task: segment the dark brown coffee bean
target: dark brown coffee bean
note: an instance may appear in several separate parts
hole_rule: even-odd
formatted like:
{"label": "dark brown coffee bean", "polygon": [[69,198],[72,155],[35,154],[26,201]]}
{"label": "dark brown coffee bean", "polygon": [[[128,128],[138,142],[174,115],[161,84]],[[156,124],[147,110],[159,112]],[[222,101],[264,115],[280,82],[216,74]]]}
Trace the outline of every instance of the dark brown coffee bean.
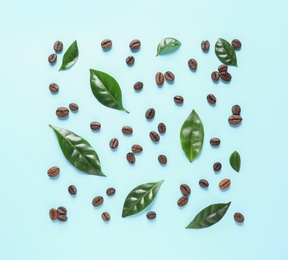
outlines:
{"label": "dark brown coffee bean", "polygon": [[235,39],[231,42],[231,44],[235,50],[237,50],[241,48],[242,47],[242,43],[239,41],[241,40]]}
{"label": "dark brown coffee bean", "polygon": [[238,212],[237,211],[234,215],[234,220],[239,223],[243,223],[245,218],[244,218],[243,214],[242,214]]}
{"label": "dark brown coffee bean", "polygon": [[211,146],[215,146],[215,147],[220,145],[220,141],[221,142],[219,138],[211,138],[210,141]]}
{"label": "dark brown coffee bean", "polygon": [[230,179],[226,178],[226,179],[221,180],[218,185],[221,190],[224,190],[230,187],[231,183]]}
{"label": "dark brown coffee bean", "polygon": [[213,170],[216,172],[220,171],[222,167],[222,164],[219,162],[215,162],[213,165]]}
{"label": "dark brown coffee bean", "polygon": [[67,117],[69,115],[69,111],[68,108],[64,107],[59,107],[56,111],[56,115],[61,118]]}
{"label": "dark brown coffee bean", "polygon": [[219,73],[227,72],[228,68],[229,67],[225,64],[221,64],[218,68]]}
{"label": "dark brown coffee bean", "polygon": [[57,93],[59,90],[59,86],[55,83],[51,83],[49,86],[49,90],[53,93]]}
{"label": "dark brown coffee bean", "polygon": [[134,144],[131,149],[133,153],[141,153],[143,150],[142,146],[137,144]]}
{"label": "dark brown coffee bean", "polygon": [[48,58],[48,62],[51,64],[55,63],[57,59],[57,55],[55,54],[50,54]]}
{"label": "dark brown coffee bean", "polygon": [[101,123],[94,121],[90,123],[90,126],[91,130],[97,131],[100,130],[101,126]]}
{"label": "dark brown coffee bean", "polygon": [[212,94],[208,94],[207,96],[207,100],[209,104],[214,105],[216,102],[217,101],[215,96]]}
{"label": "dark brown coffee bean", "polygon": [[77,191],[77,189],[74,185],[70,185],[68,188],[68,192],[72,195],[76,195]]}
{"label": "dark brown coffee bean", "polygon": [[178,206],[181,207],[182,207],[187,204],[187,203],[189,199],[187,196],[183,196],[179,198],[177,202]]}
{"label": "dark brown coffee bean", "polygon": [[205,179],[200,179],[199,181],[199,185],[204,188],[208,188],[209,184],[209,182]]}
{"label": "dark brown coffee bean", "polygon": [[110,49],[112,45],[112,41],[109,39],[104,39],[101,43],[101,47],[105,50],[106,50]]}
{"label": "dark brown coffee bean", "polygon": [[139,91],[143,89],[143,83],[139,81],[140,82],[136,82],[134,85],[134,90]]}
{"label": "dark brown coffee bean", "polygon": [[156,83],[158,86],[162,86],[164,82],[164,77],[163,73],[159,72],[157,74],[156,72],[155,79]]}
{"label": "dark brown coffee bean", "polygon": [[79,107],[76,103],[70,103],[69,105],[69,109],[72,111],[78,111]]}
{"label": "dark brown coffee bean", "polygon": [[67,209],[63,206],[59,206],[57,209],[58,215],[66,215],[67,213]]}
{"label": "dark brown coffee bean", "polygon": [[211,73],[211,77],[213,81],[217,82],[219,80],[220,76],[219,72],[215,71]]}
{"label": "dark brown coffee bean", "polygon": [[128,56],[126,59],[126,61],[127,65],[132,66],[134,64],[135,60],[136,59],[132,56]]}
{"label": "dark brown coffee bean", "polygon": [[60,172],[60,168],[56,166],[52,166],[54,167],[49,168],[47,172],[48,176],[50,177],[54,177],[58,176]]}
{"label": "dark brown coffee bean", "polygon": [[133,133],[133,129],[129,126],[123,126],[122,129],[122,133],[126,135],[131,135]]}
{"label": "dark brown coffee bean", "polygon": [[165,71],[164,78],[169,82],[173,82],[175,78],[175,76],[171,71],[167,71],[166,73]]}
{"label": "dark brown coffee bean", "polygon": [[157,132],[153,131],[152,130],[149,134],[150,137],[153,142],[158,142],[160,139],[160,137]]}
{"label": "dark brown coffee bean", "polygon": [[103,212],[101,216],[104,221],[109,221],[110,219],[111,218],[109,213],[107,212]]}
{"label": "dark brown coffee bean", "polygon": [[231,74],[228,72],[222,72],[224,73],[220,73],[220,76],[222,80],[226,82],[230,82],[232,78]]}
{"label": "dark brown coffee bean", "polygon": [[132,152],[128,152],[126,156],[127,161],[131,164],[134,164],[136,160],[135,156]]}
{"label": "dark brown coffee bean", "polygon": [[167,157],[164,155],[162,154],[158,156],[158,160],[160,164],[164,165],[167,164]]}
{"label": "dark brown coffee bean", "polygon": [[181,191],[183,195],[187,196],[191,194],[191,190],[189,186],[186,184],[181,184],[180,187],[180,191]]}
{"label": "dark brown coffee bean", "polygon": [[112,138],[109,143],[110,148],[112,149],[116,149],[118,147],[119,143],[118,139],[116,138]]}
{"label": "dark brown coffee bean", "polygon": [[146,215],[147,219],[152,220],[156,218],[156,213],[153,211],[149,211]]}
{"label": "dark brown coffee bean", "polygon": [[111,187],[107,189],[106,192],[107,196],[113,196],[116,192],[115,188]]}
{"label": "dark brown coffee bean", "polygon": [[184,98],[182,96],[178,95],[176,96],[174,96],[174,102],[177,104],[182,105],[184,102]]}
{"label": "dark brown coffee bean", "polygon": [[55,208],[51,208],[49,211],[49,215],[51,220],[56,220],[58,216],[58,213],[56,209]]}
{"label": "dark brown coffee bean", "polygon": [[166,125],[163,123],[159,123],[158,125],[158,129],[159,133],[160,133],[162,134],[166,132]]}
{"label": "dark brown coffee bean", "polygon": [[210,46],[210,42],[207,40],[201,42],[201,47],[203,51],[207,52],[209,50]]}
{"label": "dark brown coffee bean", "polygon": [[235,115],[240,115],[241,111],[241,107],[239,105],[236,105],[232,106],[232,107],[231,111],[232,109],[232,114]]}
{"label": "dark brown coffee bean", "polygon": [[53,47],[55,51],[56,53],[57,51],[57,53],[62,51],[63,47],[63,43],[60,41],[56,41],[53,46]]}
{"label": "dark brown coffee bean", "polygon": [[228,118],[228,122],[232,125],[237,125],[241,123],[242,121],[242,117],[238,115],[232,115]]}
{"label": "dark brown coffee bean", "polygon": [[92,200],[92,204],[94,207],[102,205],[104,201],[104,198],[101,196],[97,196]]}
{"label": "dark brown coffee bean", "polygon": [[129,45],[130,49],[133,51],[135,51],[139,49],[141,45],[141,44],[140,40],[136,39],[134,40],[132,40]]}
{"label": "dark brown coffee bean", "polygon": [[189,68],[194,71],[197,69],[198,65],[197,61],[194,59],[189,59],[188,64]]}
{"label": "dark brown coffee bean", "polygon": [[155,109],[153,108],[149,108],[145,113],[145,115],[146,119],[150,120],[154,118],[155,114]]}
{"label": "dark brown coffee bean", "polygon": [[65,215],[58,215],[57,219],[60,221],[67,221],[68,219],[69,218]]}

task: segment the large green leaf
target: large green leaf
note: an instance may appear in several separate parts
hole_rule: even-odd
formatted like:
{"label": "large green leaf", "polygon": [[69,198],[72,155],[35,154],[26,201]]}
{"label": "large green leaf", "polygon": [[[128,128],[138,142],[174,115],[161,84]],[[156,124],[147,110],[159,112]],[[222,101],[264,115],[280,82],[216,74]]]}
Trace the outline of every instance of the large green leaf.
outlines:
{"label": "large green leaf", "polygon": [[229,159],[231,167],[237,172],[241,171],[240,170],[241,163],[241,159],[240,154],[236,151],[234,151],[231,155]]}
{"label": "large green leaf", "polygon": [[220,38],[219,38],[215,45],[215,53],[219,60],[223,63],[227,65],[232,65],[237,67],[237,60],[236,53],[233,47],[229,42],[224,39]]}
{"label": "large green leaf", "polygon": [[167,38],[162,39],[159,43],[157,47],[157,52],[156,56],[173,52],[177,50],[181,45],[181,42],[176,39],[171,37],[167,37]]}
{"label": "large green leaf", "polygon": [[90,69],[90,83],[92,91],[94,95],[101,104],[108,107],[120,110],[123,110],[129,113],[123,106],[122,103],[122,94],[121,89],[118,83],[113,77],[108,74],[101,71]]}
{"label": "large green leaf", "polygon": [[61,149],[63,153],[67,160],[79,170],[83,172],[88,174],[101,176],[105,176],[101,170],[100,160],[96,152],[86,140],[72,132],[68,130],[55,126],[49,125],[54,131],[56,135]]}
{"label": "large green leaf", "polygon": [[154,199],[157,193],[160,186],[163,182],[163,179],[162,181],[143,184],[138,186],[131,191],[127,196],[124,203],[123,207],[122,216],[123,218],[129,216],[136,214],[140,212],[146,208],[148,206],[149,206]]}
{"label": "large green leaf", "polygon": [[190,162],[192,162],[199,153],[201,152],[203,144],[204,136],[204,128],[201,120],[195,110],[192,110],[192,111],[188,117],[183,124],[181,129],[180,132],[180,137],[181,145],[183,150]]}
{"label": "large green leaf", "polygon": [[78,59],[79,53],[77,42],[76,39],[70,46],[65,53],[63,57],[62,64],[59,70],[59,71],[64,70],[66,70],[70,68],[75,64]]}
{"label": "large green leaf", "polygon": [[205,208],[199,212],[189,224],[186,228],[192,228],[196,229],[205,228],[210,226],[216,223],[222,219],[229,207],[231,203],[232,202],[228,202],[228,203],[224,204],[226,203],[213,204]]}

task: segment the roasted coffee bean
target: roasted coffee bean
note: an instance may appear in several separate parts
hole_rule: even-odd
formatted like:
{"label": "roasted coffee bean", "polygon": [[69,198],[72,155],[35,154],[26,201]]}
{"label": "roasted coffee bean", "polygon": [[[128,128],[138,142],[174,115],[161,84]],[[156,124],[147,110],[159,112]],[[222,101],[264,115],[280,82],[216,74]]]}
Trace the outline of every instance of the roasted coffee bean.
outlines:
{"label": "roasted coffee bean", "polygon": [[215,96],[212,94],[208,94],[207,96],[207,100],[209,104],[214,105],[216,102],[217,101]]}
{"label": "roasted coffee bean", "polygon": [[227,72],[228,68],[229,67],[225,64],[221,64],[218,68],[219,73]]}
{"label": "roasted coffee bean", "polygon": [[166,73],[165,71],[164,78],[169,82],[173,82],[175,78],[175,76],[171,71],[167,71]]}
{"label": "roasted coffee bean", "polygon": [[78,111],[79,107],[76,103],[70,103],[69,105],[69,109],[72,111]]}
{"label": "roasted coffee bean", "polygon": [[158,86],[162,86],[164,82],[164,77],[163,73],[159,72],[157,74],[156,72],[155,79],[156,83]]}
{"label": "roasted coffee bean", "polygon": [[204,188],[208,188],[209,184],[209,182],[205,179],[200,179],[199,181],[199,185]]}
{"label": "roasted coffee bean", "polygon": [[112,138],[109,143],[110,148],[112,149],[116,149],[118,147],[119,143],[118,139],[116,138]]}
{"label": "roasted coffee bean", "polygon": [[152,130],[149,134],[150,137],[153,142],[158,142],[160,139],[160,137],[157,132],[153,131]]}
{"label": "roasted coffee bean", "polygon": [[224,73],[220,73],[220,76],[222,80],[226,82],[230,82],[232,78],[231,74],[228,72],[222,72]]}
{"label": "roasted coffee bean", "polygon": [[152,220],[156,218],[156,213],[153,211],[149,211],[146,215],[147,219]]}
{"label": "roasted coffee bean", "polygon": [[47,172],[48,176],[50,177],[54,177],[58,176],[60,172],[60,168],[56,166],[52,166],[54,167],[49,168]]}
{"label": "roasted coffee bean", "polygon": [[55,83],[51,83],[49,86],[49,90],[53,93],[57,93],[59,90],[59,86]]}
{"label": "roasted coffee bean", "polygon": [[57,59],[57,55],[55,54],[50,54],[48,58],[48,62],[51,64],[55,63]]}
{"label": "roasted coffee bean", "polygon": [[231,42],[231,44],[235,50],[237,50],[241,48],[242,47],[242,43],[239,41],[241,40],[235,39]]}
{"label": "roasted coffee bean", "polygon": [[57,209],[58,215],[66,215],[67,213],[67,209],[63,206],[59,206]]}
{"label": "roasted coffee bean", "polygon": [[106,50],[110,49],[112,45],[112,41],[109,39],[104,39],[101,43],[101,47],[105,50]]}
{"label": "roasted coffee bean", "polygon": [[141,153],[143,150],[142,146],[137,144],[134,144],[131,149],[133,153]]}
{"label": "roasted coffee bean", "polygon": [[219,72],[215,71],[211,73],[211,77],[213,81],[217,82],[219,80],[220,76]]}
{"label": "roasted coffee bean", "polygon": [[134,90],[139,91],[143,89],[143,83],[139,81],[140,82],[136,82],[134,85]]}
{"label": "roasted coffee bean", "polygon": [[164,165],[167,164],[167,157],[164,155],[162,154],[158,156],[158,160],[160,164]]}
{"label": "roasted coffee bean", "polygon": [[58,213],[56,209],[55,208],[51,208],[49,211],[49,215],[51,220],[56,220],[58,216]]}
{"label": "roasted coffee bean", "polygon": [[77,191],[77,189],[74,185],[70,185],[68,188],[68,192],[72,195],[76,195]]}
{"label": "roasted coffee bean", "polygon": [[177,104],[182,105],[184,102],[184,98],[182,96],[178,95],[176,96],[174,96],[174,102]]}
{"label": "roasted coffee bean", "polygon": [[158,125],[158,129],[159,133],[160,133],[162,134],[166,132],[166,125],[163,123],[159,123]]}
{"label": "roasted coffee bean", "polygon": [[149,108],[145,113],[145,115],[146,119],[150,120],[154,118],[155,114],[155,109],[153,108]]}
{"label": "roasted coffee bean", "polygon": [[100,130],[101,126],[101,123],[94,121],[90,123],[90,126],[91,130],[97,131]]}
{"label": "roasted coffee bean", "polygon": [[183,196],[179,198],[177,202],[178,206],[181,207],[182,207],[187,204],[187,203],[189,199],[187,196]]}
{"label": "roasted coffee bean", "polygon": [[239,115],[232,115],[228,118],[228,122],[232,125],[237,125],[241,123],[242,121],[242,117]]}
{"label": "roasted coffee bean", "polygon": [[129,45],[130,49],[133,51],[135,51],[139,49],[141,45],[141,44],[140,40],[136,39],[134,40],[132,40]]}
{"label": "roasted coffee bean", "polygon": [[209,50],[210,46],[210,42],[207,40],[204,41],[204,39],[201,43],[201,47],[203,51],[207,52]]}
{"label": "roasted coffee bean", "polygon": [[102,205],[104,201],[104,198],[101,196],[97,196],[92,200],[92,204],[94,207]]}
{"label": "roasted coffee bean", "polygon": [[215,146],[215,147],[220,145],[220,141],[221,142],[219,138],[211,138],[210,141],[211,146]]}
{"label": "roasted coffee bean", "polygon": [[180,190],[182,193],[182,194],[187,196],[191,194],[191,190],[189,186],[186,184],[181,184],[180,186]]}
{"label": "roasted coffee bean", "polygon": [[122,129],[122,133],[126,135],[131,135],[133,133],[133,129],[129,126],[123,126]]}
{"label": "roasted coffee bean", "polygon": [[60,41],[56,41],[53,46],[53,47],[55,51],[56,53],[57,51],[57,53],[62,51],[63,47],[63,43]]}
{"label": "roasted coffee bean", "polygon": [[230,187],[231,182],[230,179],[226,178],[226,179],[221,180],[218,185],[221,190],[224,190]]}
{"label": "roasted coffee bean", "polygon": [[239,223],[243,223],[244,222],[244,218],[243,214],[242,214],[238,212],[237,211],[234,215],[234,220]]}
{"label": "roasted coffee bean", "polygon": [[219,162],[215,162],[213,165],[213,170],[216,172],[220,171],[222,167],[222,164]]}
{"label": "roasted coffee bean", "polygon": [[106,192],[107,196],[113,196],[116,192],[115,188],[111,187],[107,189]]}
{"label": "roasted coffee bean", "polygon": [[67,221],[68,219],[69,218],[65,215],[58,215],[57,218],[59,221]]}
{"label": "roasted coffee bean", "polygon": [[109,221],[110,219],[111,218],[109,213],[107,212],[103,212],[101,216],[104,221]]}
{"label": "roasted coffee bean", "polygon": [[235,115],[240,115],[241,111],[241,107],[238,105],[233,105],[231,111],[232,109],[232,114]]}
{"label": "roasted coffee bean", "polygon": [[136,160],[135,156],[132,152],[128,152],[126,156],[127,161],[131,164],[134,164]]}
{"label": "roasted coffee bean", "polygon": [[197,69],[198,65],[197,61],[194,59],[189,59],[188,64],[189,68],[194,71]]}
{"label": "roasted coffee bean", "polygon": [[126,59],[126,61],[127,65],[132,66],[134,64],[135,60],[136,59],[132,56],[128,56]]}
{"label": "roasted coffee bean", "polygon": [[56,111],[56,115],[61,118],[67,117],[69,115],[69,111],[68,108],[64,107],[59,107]]}

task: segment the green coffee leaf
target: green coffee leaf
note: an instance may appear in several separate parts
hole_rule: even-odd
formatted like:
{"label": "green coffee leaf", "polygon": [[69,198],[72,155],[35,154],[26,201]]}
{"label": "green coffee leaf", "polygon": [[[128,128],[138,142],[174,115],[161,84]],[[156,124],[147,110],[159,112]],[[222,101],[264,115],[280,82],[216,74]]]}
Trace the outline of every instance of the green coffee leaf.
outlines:
{"label": "green coffee leaf", "polygon": [[241,171],[240,170],[241,163],[241,159],[240,154],[236,151],[234,151],[231,155],[229,160],[230,162],[231,167],[237,172]]}
{"label": "green coffee leaf", "polygon": [[237,59],[235,50],[228,41],[224,40],[226,39],[219,38],[215,45],[215,53],[219,60],[223,63],[227,65],[237,66]]}
{"label": "green coffee leaf", "polygon": [[181,42],[176,39],[171,37],[169,37],[162,39],[159,43],[157,48],[157,52],[156,56],[165,54],[170,53],[175,51],[181,46]]}
{"label": "green coffee leaf", "polygon": [[75,64],[78,59],[79,53],[77,42],[76,39],[70,46],[65,53],[63,57],[62,64],[59,70],[59,71],[64,70],[66,70],[70,68]]}

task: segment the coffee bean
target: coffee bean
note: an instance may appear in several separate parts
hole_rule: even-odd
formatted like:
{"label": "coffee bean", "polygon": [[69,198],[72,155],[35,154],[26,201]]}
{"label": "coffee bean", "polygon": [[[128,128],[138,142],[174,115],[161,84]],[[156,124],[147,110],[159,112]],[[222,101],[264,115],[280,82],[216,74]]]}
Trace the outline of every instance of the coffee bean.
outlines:
{"label": "coffee bean", "polygon": [[74,185],[70,185],[68,188],[68,192],[72,195],[76,195],[77,191],[77,189]]}
{"label": "coffee bean", "polygon": [[139,49],[141,45],[141,44],[140,40],[136,39],[134,40],[132,40],[129,45],[130,49],[133,51],[135,51]]}
{"label": "coffee bean", "polygon": [[57,93],[59,90],[59,86],[55,83],[51,83],[49,86],[49,90],[53,93]]}
{"label": "coffee bean", "polygon": [[69,115],[69,111],[68,108],[64,107],[59,107],[56,111],[56,115],[61,118],[67,117]]}
{"label": "coffee bean", "polygon": [[155,79],[156,83],[158,86],[162,86],[164,82],[164,77],[163,73],[159,72],[157,74],[156,72]]}
{"label": "coffee bean", "polygon": [[243,214],[242,214],[238,212],[237,211],[234,215],[234,220],[239,223],[243,223],[244,222],[244,218]]}
{"label": "coffee bean", "polygon": [[143,83],[139,81],[140,82],[136,82],[134,85],[134,90],[138,91],[142,90],[143,86]]}
{"label": "coffee bean", "polygon": [[166,73],[165,71],[164,78],[169,82],[173,82],[175,78],[175,76],[171,71],[167,71]]}
{"label": "coffee bean", "polygon": [[101,123],[94,121],[90,123],[90,126],[91,130],[97,131],[100,130],[101,126]]}
{"label": "coffee bean", "polygon": [[54,167],[49,168],[47,172],[48,176],[50,177],[54,177],[58,176],[60,172],[60,168],[56,166],[52,166]]}
{"label": "coffee bean", "polygon": [[211,77],[213,81],[217,82],[219,80],[220,76],[219,72],[215,71],[213,73],[212,71]]}
{"label": "coffee bean", "polygon": [[241,48],[242,47],[242,43],[239,41],[241,40],[235,39],[231,42],[231,44],[235,50],[237,50]]}
{"label": "coffee bean", "polygon": [[181,207],[182,207],[187,204],[187,203],[189,199],[187,196],[183,196],[179,198],[177,202],[178,206]]}
{"label": "coffee bean", "polygon": [[191,194],[191,190],[189,186],[186,184],[181,184],[180,186],[180,190],[182,193],[182,194],[187,196]]}
{"label": "coffee bean", "polygon": [[232,78],[231,74],[227,72],[222,72],[224,73],[220,73],[220,76],[222,80],[226,82],[230,82]]}
{"label": "coffee bean", "polygon": [[209,50],[210,46],[210,42],[207,40],[204,41],[204,39],[201,43],[201,47],[203,51],[207,52]]}
{"label": "coffee bean", "polygon": [[199,185],[204,188],[208,188],[209,184],[209,182],[205,179],[200,179],[199,181]]}
{"label": "coffee bean", "polygon": [[178,95],[176,96],[174,96],[174,102],[177,104],[182,105],[184,101],[184,98],[182,96]]}
{"label": "coffee bean", "polygon": [[153,211],[149,211],[146,215],[147,219],[152,220],[156,218],[156,213]]}
{"label": "coffee bean", "polygon": [[112,41],[109,39],[104,39],[101,43],[101,47],[105,50],[106,50],[110,49],[112,45]]}
{"label": "coffee bean", "polygon": [[150,108],[146,111],[145,115],[146,119],[150,120],[154,118],[155,114],[155,109],[154,108]]}
{"label": "coffee bean", "polygon": [[241,111],[241,107],[238,105],[233,105],[231,111],[232,109],[232,114],[235,115],[240,115]]}
{"label": "coffee bean", "polygon": [[55,63],[57,59],[57,55],[55,54],[50,54],[48,58],[48,62],[51,64]]}
{"label": "coffee bean", "polygon": [[219,162],[215,162],[213,165],[213,170],[216,172],[220,171],[222,167],[222,164]]}
{"label": "coffee bean", "polygon": [[158,135],[159,134],[154,131],[151,131],[149,134],[150,137],[153,142],[158,142],[160,140],[160,136]]}
{"label": "coffee bean", "polygon": [[211,138],[210,141],[211,146],[215,146],[213,147],[219,146],[221,141],[220,140],[219,138]]}
{"label": "coffee bean", "polygon": [[241,123],[242,121],[242,117],[238,115],[232,115],[228,118],[228,122],[232,125],[237,125]]}
{"label": "coffee bean", "polygon": [[221,190],[225,190],[230,187],[231,182],[230,179],[226,178],[226,179],[221,180],[218,185]]}
{"label": "coffee bean", "polygon": [[158,156],[158,160],[160,164],[164,165],[167,164],[167,157],[164,155],[162,154]]}
{"label": "coffee bean", "polygon": [[65,215],[58,215],[57,219],[60,221],[67,221],[68,219],[69,218]]}
{"label": "coffee bean", "polygon": [[101,196],[97,196],[92,200],[92,204],[94,207],[102,205],[104,201],[104,198]]}
{"label": "coffee bean", "polygon": [[166,132],[166,125],[163,123],[159,123],[158,125],[158,129],[159,133],[160,133],[162,134]]}
{"label": "coffee bean", "polygon": [[221,64],[218,68],[219,73],[227,72],[228,68],[229,67],[225,64]]}
{"label": "coffee bean", "polygon": [[58,215],[66,215],[67,213],[67,209],[63,206],[59,206],[57,209]]}
{"label": "coffee bean", "polygon": [[107,189],[106,192],[107,196],[113,196],[116,192],[115,188],[111,187]]}
{"label": "coffee bean", "polygon": [[135,156],[132,152],[128,152],[126,156],[127,161],[131,164],[134,164],[136,160]]}
{"label": "coffee bean", "polygon": [[122,133],[126,135],[131,135],[133,133],[133,129],[129,126],[123,126],[122,129]]}
{"label": "coffee bean", "polygon": [[51,208],[49,211],[49,215],[51,220],[56,220],[58,216],[58,213],[56,209],[55,208]]}
{"label": "coffee bean", "polygon": [[72,111],[78,111],[79,107],[76,103],[70,103],[69,105],[69,109]]}
{"label": "coffee bean", "polygon": [[139,144],[134,144],[131,149],[133,153],[141,153],[143,150],[142,146],[138,145]]}
{"label": "coffee bean", "polygon": [[127,65],[132,66],[134,64],[135,60],[136,59],[132,56],[128,56],[126,59],[126,61]]}
{"label": "coffee bean", "polygon": [[197,69],[198,65],[197,61],[194,59],[189,59],[188,64],[189,68],[194,71]]}
{"label": "coffee bean", "polygon": [[208,94],[207,96],[207,100],[209,104],[214,105],[216,102],[217,101],[215,96],[212,94]]}
{"label": "coffee bean", "polygon": [[119,143],[118,139],[116,138],[112,138],[109,143],[110,148],[112,149],[116,149],[118,147]]}
{"label": "coffee bean", "polygon": [[62,51],[63,47],[63,43],[60,41],[56,41],[53,46],[53,47],[55,51],[56,53],[57,51],[57,53]]}
{"label": "coffee bean", "polygon": [[110,219],[111,218],[109,213],[107,212],[103,212],[101,216],[104,221],[109,221]]}

